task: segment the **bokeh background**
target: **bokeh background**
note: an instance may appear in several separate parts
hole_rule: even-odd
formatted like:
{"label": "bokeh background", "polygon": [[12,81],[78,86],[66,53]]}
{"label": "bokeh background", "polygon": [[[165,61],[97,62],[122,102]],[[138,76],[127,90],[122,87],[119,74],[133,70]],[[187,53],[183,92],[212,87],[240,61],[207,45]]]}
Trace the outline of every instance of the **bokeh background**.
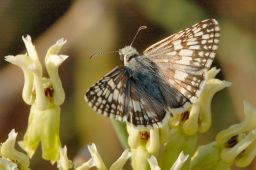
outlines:
{"label": "bokeh background", "polygon": [[[171,0],[141,0],[137,1],[127,0],[79,0],[75,1],[67,0],[0,0],[0,141],[4,141],[12,127],[17,130],[21,139],[26,128],[29,108],[22,100],[21,93],[23,82],[23,76],[20,69],[3,61],[6,55],[23,53],[25,48],[20,36],[30,34],[42,61],[48,47],[62,37],[68,41],[61,52],[70,56],[60,68],[60,74],[66,94],[66,102],[62,105],[61,122],[61,140],[63,145],[67,145],[69,158],[74,159],[87,144],[96,143],[98,149],[108,166],[121,154],[123,149],[111,125],[109,119],[92,112],[84,101],[84,94],[88,87],[98,80],[115,66],[122,64],[116,54],[99,55],[90,60],[89,56],[96,52],[107,52],[117,50],[130,43],[139,25],[145,25],[149,28],[140,33],[133,45],[141,52],[148,46],[165,37],[207,18],[215,18],[219,21],[221,29],[221,38],[220,45],[214,65],[222,70],[218,77],[232,82],[232,86],[218,93],[213,99],[212,108],[213,124],[210,130],[205,134],[200,135],[199,144],[205,144],[211,142],[214,138],[217,132],[243,119],[243,100],[250,101],[256,108],[256,95],[255,91],[256,79],[256,0],[250,0]],[[41,154],[40,148],[33,158],[31,168],[39,170],[56,168],[40,158]],[[247,169],[256,169],[253,164]]]}

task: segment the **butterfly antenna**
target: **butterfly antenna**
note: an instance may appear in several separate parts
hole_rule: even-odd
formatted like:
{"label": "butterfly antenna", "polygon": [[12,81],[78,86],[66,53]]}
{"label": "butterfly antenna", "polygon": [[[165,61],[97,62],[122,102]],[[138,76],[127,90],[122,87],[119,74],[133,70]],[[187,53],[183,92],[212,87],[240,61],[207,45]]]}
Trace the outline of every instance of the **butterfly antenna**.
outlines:
{"label": "butterfly antenna", "polygon": [[146,29],[147,29],[147,26],[140,26],[137,31],[134,37],[133,38],[132,42],[131,43],[130,45],[131,47],[138,34],[141,30]]}
{"label": "butterfly antenna", "polygon": [[109,52],[97,52],[93,54],[89,57],[91,59],[96,56],[107,54],[119,53],[117,52],[119,51],[113,51]]}

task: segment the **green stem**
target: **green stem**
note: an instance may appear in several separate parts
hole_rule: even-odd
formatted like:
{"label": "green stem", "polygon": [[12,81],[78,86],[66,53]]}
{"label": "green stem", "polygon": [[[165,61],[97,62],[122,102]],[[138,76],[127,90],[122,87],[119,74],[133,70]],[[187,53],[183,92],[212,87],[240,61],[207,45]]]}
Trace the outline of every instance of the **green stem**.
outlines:
{"label": "green stem", "polygon": [[123,148],[127,148],[129,147],[128,144],[128,134],[126,128],[126,124],[122,122],[121,122],[111,119],[111,123],[113,127],[120,142],[123,147]]}

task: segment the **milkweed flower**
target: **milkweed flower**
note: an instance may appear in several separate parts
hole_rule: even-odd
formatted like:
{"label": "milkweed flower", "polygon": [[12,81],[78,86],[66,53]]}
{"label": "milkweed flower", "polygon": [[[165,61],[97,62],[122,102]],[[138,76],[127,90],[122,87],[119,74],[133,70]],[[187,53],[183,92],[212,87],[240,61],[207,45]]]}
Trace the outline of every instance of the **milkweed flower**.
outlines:
{"label": "milkweed flower", "polygon": [[63,148],[59,148],[59,154],[60,156],[58,161],[57,162],[57,166],[59,170],[70,170],[72,167],[72,161],[69,160],[67,156],[67,149],[65,145]]}
{"label": "milkweed flower", "polygon": [[208,170],[230,170],[232,163],[227,163],[223,161],[220,157],[221,148],[217,145],[216,146],[216,142],[213,142],[207,145],[199,146],[195,153],[192,157],[190,163],[190,169],[197,170],[207,169],[206,168],[206,166]]}
{"label": "milkweed flower", "polygon": [[[108,169],[105,164],[103,160],[98,152],[98,151],[95,144],[94,143],[90,145],[89,144],[88,149],[91,155],[91,159],[90,159],[86,162],[74,169],[77,170],[87,170],[93,167],[95,167],[99,170],[106,170]],[[118,159],[110,166],[109,170],[122,170],[123,168],[123,167],[129,158],[130,158],[131,154],[127,148]]]}
{"label": "milkweed flower", "polygon": [[225,87],[229,87],[231,84],[230,82],[223,80],[216,79],[215,77],[220,71],[221,70],[214,67],[209,70],[205,76],[205,86],[196,102],[192,104],[191,108],[189,108],[188,112],[184,112],[183,114],[174,114],[174,116],[171,120],[171,124],[174,128],[178,125],[180,125],[183,129],[185,134],[191,135],[195,134],[198,132],[203,133],[207,131],[211,126],[211,104],[213,96],[219,91],[225,88]]}
{"label": "milkweed flower", "polygon": [[230,163],[234,163],[236,166],[241,167],[246,167],[252,162],[256,155],[256,123],[255,125],[256,119],[256,110],[252,105],[247,102],[244,102],[244,107],[245,119],[240,123],[234,125],[220,132],[216,137],[216,142],[221,148],[221,159],[225,162]]}
{"label": "milkweed flower", "polygon": [[151,170],[161,170],[161,169],[158,164],[156,157],[152,155],[151,157],[147,159]]}
{"label": "milkweed flower", "polygon": [[29,157],[25,154],[17,150],[16,150],[15,146],[17,135],[17,134],[14,129],[9,133],[8,138],[5,142],[0,145],[0,169],[3,170],[18,170],[16,169],[23,170],[29,170],[29,166],[30,162],[29,161]]}
{"label": "milkweed flower", "polygon": [[0,158],[0,169],[5,170],[17,170],[18,169],[17,164],[14,163],[8,160]]}
{"label": "milkweed flower", "polygon": [[24,74],[24,85],[22,93],[22,97],[26,104],[31,105],[27,129],[25,134],[23,140],[19,142],[19,145],[28,153],[29,157],[32,157],[37,148],[39,143],[41,142],[42,150],[42,157],[47,160],[49,160],[53,163],[58,159],[59,155],[60,141],[59,136],[60,114],[60,106],[64,101],[65,95],[58,72],[59,67],[68,56],[58,54],[62,47],[66,42],[64,39],[60,39],[52,46],[48,50],[45,59],[45,64],[47,72],[48,72],[49,78],[43,77],[43,72],[41,64],[38,58],[37,52],[31,40],[31,36],[22,37],[28,53],[15,56],[6,56],[5,60],[21,68]]}
{"label": "milkweed flower", "polygon": [[183,165],[186,161],[188,159],[189,155],[186,155],[182,152],[181,152],[178,157],[174,164],[172,166],[170,170],[180,170],[181,169]]}
{"label": "milkweed flower", "polygon": [[255,123],[256,119],[256,109],[252,107],[252,105],[247,102],[244,102],[244,107],[245,119],[240,123],[233,125],[226,129],[218,133],[216,137],[216,141],[204,146],[200,146],[192,158],[191,163],[191,169],[201,169],[204,167],[209,167],[209,170],[221,169],[222,170],[229,170],[233,164],[239,167],[246,167],[252,162],[256,155],[256,127]]}
{"label": "milkweed flower", "polygon": [[[184,155],[184,154],[185,153],[181,152],[177,159],[170,169],[171,170],[180,170],[183,166],[185,162],[188,158],[188,155]],[[148,160],[150,167],[151,170],[161,170],[161,169],[158,164],[157,160],[155,156],[151,156]]]}

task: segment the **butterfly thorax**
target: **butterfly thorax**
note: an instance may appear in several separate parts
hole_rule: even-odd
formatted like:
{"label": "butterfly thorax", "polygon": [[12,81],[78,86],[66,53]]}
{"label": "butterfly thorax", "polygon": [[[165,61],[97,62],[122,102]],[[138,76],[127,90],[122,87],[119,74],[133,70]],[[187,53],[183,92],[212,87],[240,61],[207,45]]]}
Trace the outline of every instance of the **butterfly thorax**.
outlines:
{"label": "butterfly thorax", "polygon": [[138,52],[134,47],[130,46],[125,46],[125,47],[119,50],[120,60],[123,61],[124,61],[124,65],[127,65],[131,60],[132,59],[140,55],[139,54]]}
{"label": "butterfly thorax", "polygon": [[128,67],[131,71],[136,72],[134,73],[139,72],[143,74],[151,74],[155,75],[158,70],[158,68],[154,62],[140,54],[138,52],[134,47],[130,46],[125,46],[125,47],[119,50],[120,59],[123,61],[124,61],[124,65]]}

